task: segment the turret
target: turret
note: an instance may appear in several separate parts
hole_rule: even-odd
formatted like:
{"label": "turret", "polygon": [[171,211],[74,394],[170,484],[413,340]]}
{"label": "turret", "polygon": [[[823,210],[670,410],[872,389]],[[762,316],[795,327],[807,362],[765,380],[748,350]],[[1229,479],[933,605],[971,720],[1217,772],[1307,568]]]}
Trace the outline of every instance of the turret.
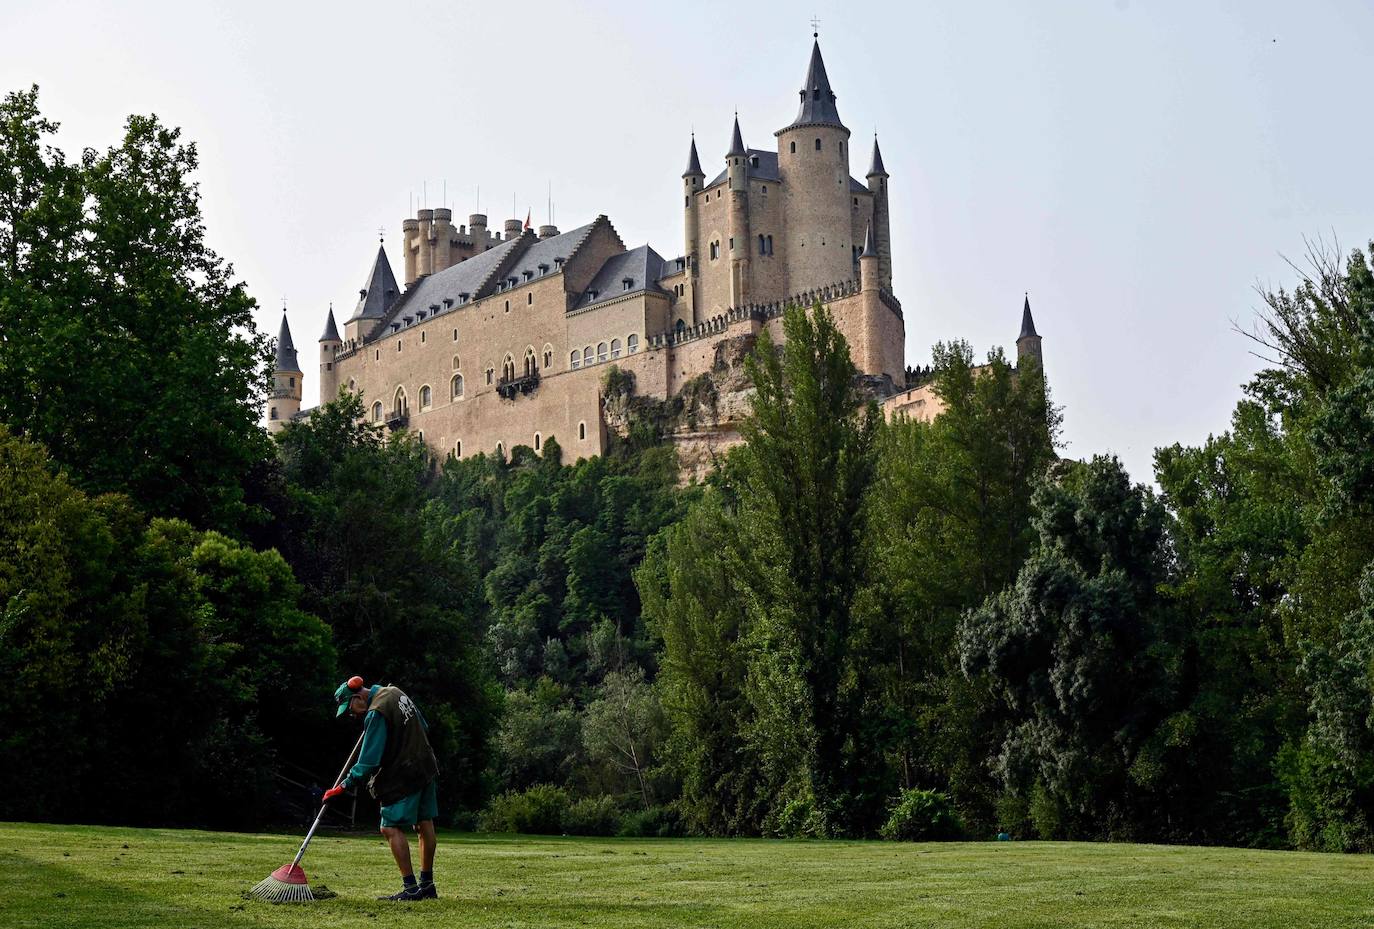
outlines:
{"label": "turret", "polygon": [[690,145],[688,163],[683,175],[684,227],[684,254],[688,270],[684,276],[683,315],[686,319],[695,320],[694,306],[695,302],[694,285],[699,273],[698,262],[699,218],[699,193],[704,186],[705,176],[701,166],[693,133]]}
{"label": "turret", "polygon": [[335,367],[335,357],[342,347],[342,342],[337,329],[331,303],[328,312],[325,329],[319,341],[320,361],[320,404],[332,401],[338,394],[338,379]]}
{"label": "turret", "polygon": [[481,253],[488,248],[487,218],[485,214],[469,214],[468,221],[468,229],[474,245],[474,253]]}
{"label": "turret", "polygon": [[268,431],[277,434],[299,411],[301,406],[303,374],[300,368],[284,309],[276,346],[273,385],[268,401]]}
{"label": "turret", "polygon": [[402,221],[402,243],[404,282],[407,288],[417,280],[417,263],[419,248],[419,224],[416,218],[408,218]]}
{"label": "turret", "polygon": [[420,279],[433,273],[433,244],[431,235],[434,212],[431,208],[417,211],[418,227],[417,243],[418,249],[417,275]]}
{"label": "turret", "polygon": [[729,200],[727,221],[728,237],[726,247],[729,258],[730,284],[729,293],[730,307],[743,306],[748,300],[750,288],[749,281],[750,256],[751,252],[749,215],[749,156],[742,139],[737,113],[734,121],[730,148],[726,155]]}
{"label": "turret", "polygon": [[860,256],[860,270],[861,290],[866,292],[879,290],[881,286],[881,269],[880,260],[875,239],[874,223],[870,222],[866,231],[865,244]]}
{"label": "turret", "polygon": [[892,292],[892,270],[890,236],[888,182],[889,176],[885,169],[877,138],[875,132],[870,169],[867,174],[868,187],[873,197],[873,218],[872,222],[877,254],[879,258],[881,287]]}
{"label": "turret", "polygon": [[436,208],[433,212],[433,224],[431,232],[431,239],[433,259],[432,272],[437,273],[449,267],[452,262],[451,255],[451,246],[453,229],[451,208]]}
{"label": "turret", "polygon": [[1038,366],[1043,366],[1042,339],[1037,332],[1034,324],[1027,292],[1025,299],[1020,333],[1016,342],[1018,368],[1032,358]]}
{"label": "turret", "polygon": [[517,218],[512,218],[504,221],[504,240],[511,240],[520,236],[523,228],[523,222]]}
{"label": "turret", "polygon": [[854,249],[848,164],[849,130],[842,124],[819,47],[815,42],[800,97],[800,107],[794,122],[777,133],[785,217],[789,235],[789,291],[794,293],[852,280]]}

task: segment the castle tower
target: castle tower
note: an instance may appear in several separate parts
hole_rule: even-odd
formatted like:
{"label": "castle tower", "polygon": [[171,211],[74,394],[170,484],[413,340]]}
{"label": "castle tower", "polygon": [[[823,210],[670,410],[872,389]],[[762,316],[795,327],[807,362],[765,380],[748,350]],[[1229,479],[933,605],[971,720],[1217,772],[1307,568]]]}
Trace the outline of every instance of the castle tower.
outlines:
{"label": "castle tower", "polygon": [[[344,337],[348,346],[356,348],[384,316],[398,297],[400,292],[386,255],[384,246],[380,245],[364,286],[359,291],[359,300],[352,314],[345,322]],[[406,252],[407,274],[411,266],[412,253],[407,246]],[[408,219],[406,223],[417,222]]]}
{"label": "castle tower", "polygon": [[730,307],[742,306],[749,297],[750,237],[749,210],[749,157],[741,135],[737,113],[734,120],[731,144],[726,156],[729,198],[727,226],[730,281]]}
{"label": "castle tower", "polygon": [[877,137],[875,132],[870,169],[867,175],[868,187],[873,196],[873,228],[877,254],[880,259],[881,279],[882,288],[892,292],[892,271],[889,216],[889,199],[887,185],[889,176],[884,167]]}
{"label": "castle tower", "polygon": [[859,259],[860,269],[861,291],[870,292],[878,290],[882,287],[881,276],[881,260],[877,247],[875,233],[875,222],[871,221],[867,227],[864,247]]}
{"label": "castle tower", "polygon": [[854,279],[855,272],[848,161],[849,130],[842,124],[817,41],[813,48],[803,88],[800,92],[800,106],[795,122],[775,133],[779,144],[779,162],[788,235],[789,292],[796,293]]}
{"label": "castle tower", "polygon": [[1029,359],[1034,359],[1037,365],[1043,369],[1042,338],[1038,335],[1034,323],[1027,293],[1024,304],[1021,330],[1016,342],[1017,352],[1017,363],[1019,367]]}
{"label": "castle tower", "polygon": [[699,275],[698,260],[699,212],[698,195],[705,181],[693,135],[690,146],[688,165],[682,176],[684,201],[684,253],[687,267],[680,316],[688,320],[695,321],[695,283]]}
{"label": "castle tower", "polygon": [[299,411],[301,407],[303,374],[300,368],[284,310],[276,347],[273,389],[270,394],[268,404],[268,431],[274,434],[281,431],[285,426]]}
{"label": "castle tower", "polygon": [[319,342],[320,356],[320,404],[331,402],[338,394],[338,376],[334,366],[335,356],[342,348],[342,342],[337,329],[331,303],[328,313],[326,325]]}
{"label": "castle tower", "polygon": [[448,208],[436,208],[433,212],[433,224],[431,230],[432,272],[437,273],[446,269],[452,264],[451,247],[453,231],[452,222],[452,211]]}

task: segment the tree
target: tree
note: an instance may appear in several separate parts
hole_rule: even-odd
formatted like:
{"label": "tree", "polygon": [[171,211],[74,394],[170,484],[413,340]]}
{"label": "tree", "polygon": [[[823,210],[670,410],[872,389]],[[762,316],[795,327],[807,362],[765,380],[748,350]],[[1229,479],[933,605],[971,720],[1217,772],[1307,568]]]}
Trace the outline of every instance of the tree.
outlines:
{"label": "tree", "polygon": [[754,734],[765,770],[781,788],[781,804],[793,803],[808,831],[829,835],[849,832],[878,817],[880,802],[866,782],[872,772],[865,721],[859,714],[865,671],[855,660],[859,630],[854,600],[868,579],[864,545],[866,495],[874,479],[873,449],[879,418],[875,405],[862,403],[847,345],[827,310],[818,304],[809,311],[794,306],[784,314],[784,344],[778,353],[765,333],[746,367],[757,392],[742,430],[747,443],[739,449],[739,573],[750,613],[752,664],[748,683],[757,713]]}
{"label": "tree", "polygon": [[1178,634],[1171,609],[1159,593],[1171,567],[1164,508],[1147,488],[1132,484],[1116,459],[1096,457],[1089,464],[1070,466],[1038,490],[1034,500],[1039,544],[1009,589],[991,597],[961,623],[957,647],[967,675],[985,674],[1013,721],[995,766],[1007,794],[1004,816],[1019,805],[1043,837],[1109,838],[1151,835],[1148,796],[1160,776],[1159,761],[1147,750],[1172,709]]}
{"label": "tree", "polygon": [[656,767],[658,746],[662,739],[664,726],[662,712],[656,693],[646,680],[642,668],[633,666],[625,670],[608,672],[598,688],[596,696],[586,707],[582,727],[584,744],[591,759],[632,778],[646,811],[653,805],[654,798],[650,783],[652,770]]}
{"label": "tree", "polygon": [[262,517],[248,499],[254,474],[271,451],[258,422],[270,365],[267,341],[253,329],[253,302],[226,263],[207,246],[194,172],[198,166],[197,148],[152,117],[130,117],[122,142],[103,153],[87,150],[76,165],[46,143],[58,126],[40,117],[36,89],[7,95],[0,105],[0,345],[0,423],[45,445],[84,490],[125,492],[151,514],[182,517],[199,526],[241,533]]}

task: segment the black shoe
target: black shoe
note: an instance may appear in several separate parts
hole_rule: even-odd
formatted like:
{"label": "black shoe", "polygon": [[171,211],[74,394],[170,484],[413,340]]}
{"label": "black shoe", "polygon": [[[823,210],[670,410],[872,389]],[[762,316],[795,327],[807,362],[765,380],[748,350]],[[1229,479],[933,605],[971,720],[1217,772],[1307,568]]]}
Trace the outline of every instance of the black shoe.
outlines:
{"label": "black shoe", "polygon": [[401,891],[391,895],[378,896],[377,900],[410,902],[420,900],[425,898],[423,893],[419,887],[403,887]]}
{"label": "black shoe", "polygon": [[437,899],[438,897],[436,886],[433,882],[419,885],[419,895],[420,899]]}

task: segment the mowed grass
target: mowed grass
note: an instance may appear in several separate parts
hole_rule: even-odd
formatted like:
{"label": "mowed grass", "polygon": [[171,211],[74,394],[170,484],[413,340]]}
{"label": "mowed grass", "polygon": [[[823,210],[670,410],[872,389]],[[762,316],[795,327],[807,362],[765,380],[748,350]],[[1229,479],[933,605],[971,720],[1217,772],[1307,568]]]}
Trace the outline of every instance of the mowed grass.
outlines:
{"label": "mowed grass", "polygon": [[420,904],[392,904],[372,899],[399,886],[394,866],[379,837],[322,836],[313,843],[304,864],[313,885],[327,884],[339,897],[307,904],[274,905],[243,897],[245,890],[293,857],[298,840],[288,835],[245,835],[190,831],[0,824],[0,927],[304,927],[383,926],[468,927],[998,927],[1324,927],[1370,926],[1374,919],[1374,861],[1366,857],[1203,848],[1062,843],[985,843],[931,844],[686,840],[613,840],[441,834],[436,872],[441,899]]}

